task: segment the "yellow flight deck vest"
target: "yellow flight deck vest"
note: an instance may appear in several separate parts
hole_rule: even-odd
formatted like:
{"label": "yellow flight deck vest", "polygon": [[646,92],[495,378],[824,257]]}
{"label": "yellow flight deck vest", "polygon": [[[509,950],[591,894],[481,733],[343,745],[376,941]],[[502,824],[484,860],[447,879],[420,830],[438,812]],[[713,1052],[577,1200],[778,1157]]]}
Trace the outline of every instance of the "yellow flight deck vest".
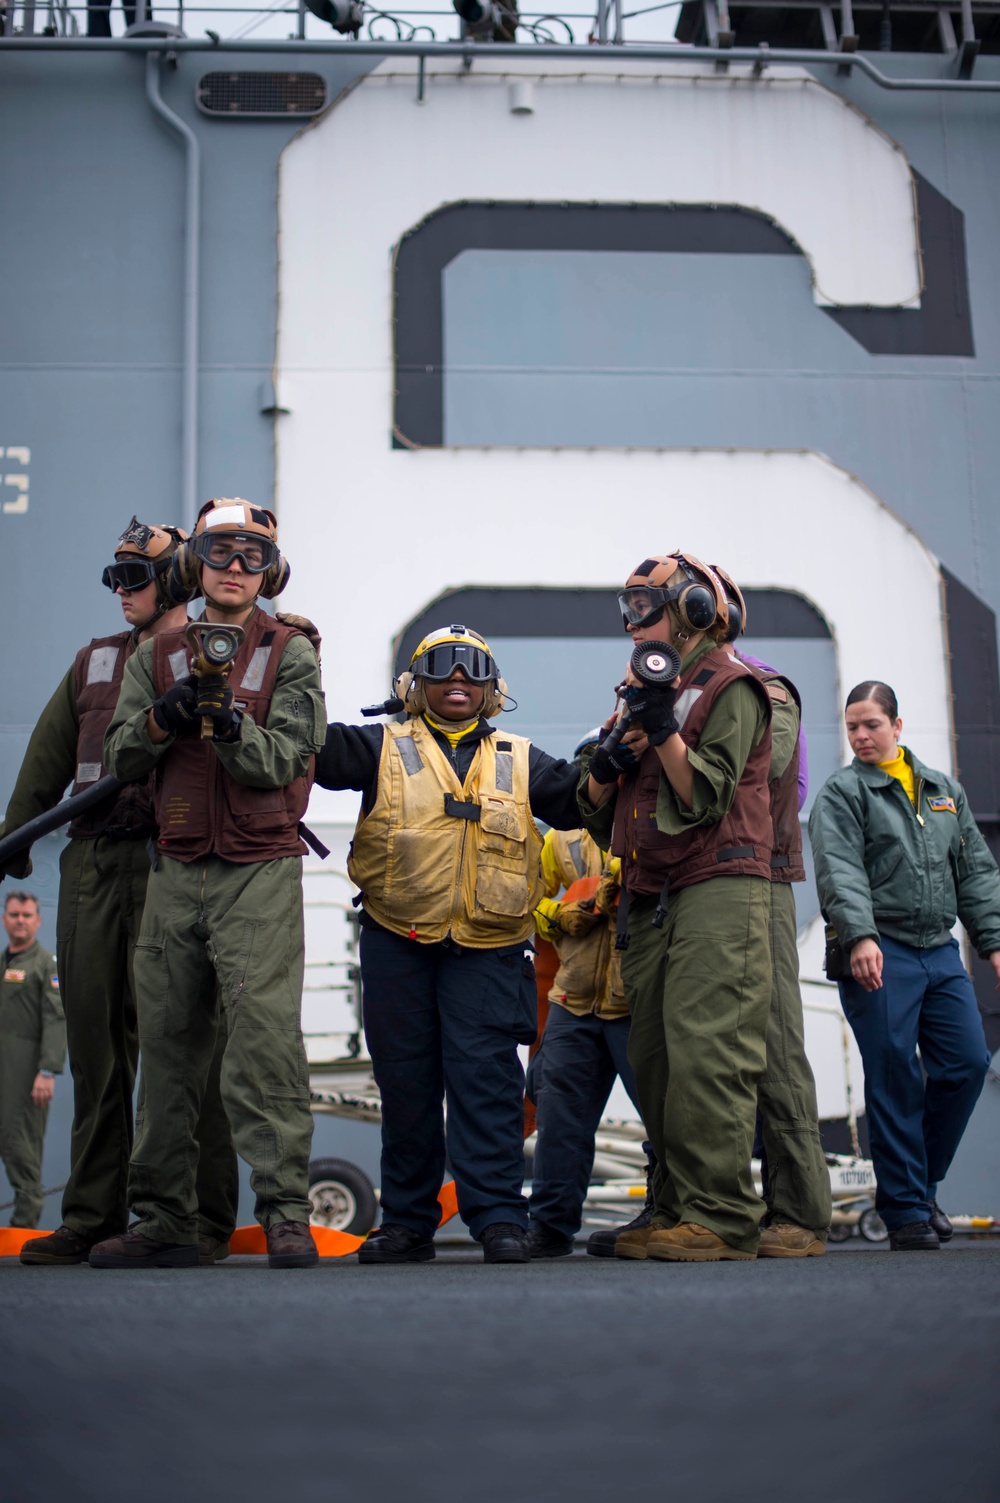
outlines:
{"label": "yellow flight deck vest", "polygon": [[430,944],[449,938],[460,946],[483,949],[500,947],[530,939],[534,929],[532,913],[542,893],[540,858],[542,838],[531,816],[529,804],[529,740],[515,735],[489,735],[480,740],[464,786],[423,720],[413,716],[405,724],[387,723],[381,752],[376,799],[370,811],[358,818],[347,869],[362,893],[364,908],[378,924],[397,934]]}

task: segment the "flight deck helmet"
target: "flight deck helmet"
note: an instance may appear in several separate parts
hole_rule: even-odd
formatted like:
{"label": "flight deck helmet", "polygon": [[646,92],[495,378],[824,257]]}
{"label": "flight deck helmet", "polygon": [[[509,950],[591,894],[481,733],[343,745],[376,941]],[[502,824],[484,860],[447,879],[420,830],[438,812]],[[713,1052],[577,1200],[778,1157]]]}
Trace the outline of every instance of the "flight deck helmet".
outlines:
{"label": "flight deck helmet", "polygon": [[234,557],[238,558],[244,571],[262,576],[259,596],[268,599],[275,597],[287,586],[291,570],[278,548],[276,518],[270,510],[256,506],[240,498],[213,498],[199,512],[193,536],[176,552],[168,579],[176,603],[183,603],[201,592],[201,570],[204,565],[224,570]]}
{"label": "flight deck helmet", "polygon": [[735,643],[736,639],[746,631],[747,614],[744,596],[728,572],[718,565],[712,565],[713,572],[718,576],[722,583],[727,597],[727,612],[729,620],[729,629],[724,641],[728,644]]}
{"label": "flight deck helmet", "polygon": [[135,515],[115,544],[115,563],[105,567],[101,582],[115,593],[119,588],[124,592],[139,590],[155,580],[157,609],[146,625],[150,625],[177,604],[170,590],[169,575],[173,560],[178,550],[187,540],[187,533],[182,529],[170,526],[142,523]]}
{"label": "flight deck helmet", "polygon": [[721,581],[711,568],[692,555],[678,551],[671,555],[647,557],[631,573],[618,597],[624,626],[652,626],[669,610],[675,640],[682,643],[698,633],[725,633],[729,625],[726,595]]}
{"label": "flight deck helmet", "polygon": [[438,628],[427,634],[418,644],[412,655],[409,669],[400,674],[394,687],[409,714],[420,714],[426,710],[426,701],[423,691],[423,682],[445,682],[458,668],[470,683],[485,687],[485,699],[480,715],[490,718],[500,714],[507,694],[507,688],[488,643],[481,635],[461,624],[454,624]]}

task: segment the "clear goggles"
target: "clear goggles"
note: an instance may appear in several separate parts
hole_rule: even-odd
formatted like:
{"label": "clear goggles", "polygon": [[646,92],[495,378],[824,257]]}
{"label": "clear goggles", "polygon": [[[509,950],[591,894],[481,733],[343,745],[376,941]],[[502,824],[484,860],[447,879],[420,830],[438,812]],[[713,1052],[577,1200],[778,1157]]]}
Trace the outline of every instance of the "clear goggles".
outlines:
{"label": "clear goggles", "polygon": [[446,682],[458,668],[472,684],[485,684],[499,676],[497,666],[491,654],[482,647],[465,641],[444,643],[430,646],[413,661],[411,671],[414,676],[433,682]]}
{"label": "clear goggles", "polygon": [[142,589],[154,580],[164,567],[162,561],[158,562],[140,559],[131,559],[124,561],[118,561],[104,568],[101,582],[114,593],[119,589],[126,593]]}
{"label": "clear goggles", "polygon": [[681,585],[667,588],[648,586],[632,586],[618,593],[618,600],[625,625],[639,626],[653,623],[659,619],[665,607],[676,599],[685,586]]}
{"label": "clear goggles", "polygon": [[278,561],[278,546],[271,540],[252,533],[214,533],[207,531],[196,536],[192,541],[192,547],[197,557],[210,568],[224,570],[237,558],[240,562],[243,570],[250,574],[261,574]]}

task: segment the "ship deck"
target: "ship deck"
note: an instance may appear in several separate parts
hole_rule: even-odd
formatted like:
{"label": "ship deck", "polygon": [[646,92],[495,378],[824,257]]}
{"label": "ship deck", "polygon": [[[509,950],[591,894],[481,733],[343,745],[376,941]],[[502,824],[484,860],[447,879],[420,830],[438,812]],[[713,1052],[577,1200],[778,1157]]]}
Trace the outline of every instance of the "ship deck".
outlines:
{"label": "ship deck", "polygon": [[12,1260],[0,1262],[0,1319],[6,1332],[3,1372],[4,1496],[19,1503],[70,1497],[88,1503],[256,1498],[310,1503],[363,1494],[382,1500],[626,1499],[635,1493],[703,1503],[793,1495],[811,1503],[847,1498],[931,1503],[958,1492],[972,1503],[995,1496],[996,1355],[1000,1341],[1000,1244],[960,1239],[936,1256],[898,1255],[854,1243],[811,1261],[666,1266],[574,1257],[525,1267],[483,1267],[477,1251],[443,1247],[436,1264],[383,1269],[359,1268],[355,1258],[324,1261],[314,1272],[270,1273],[259,1258],[234,1258],[212,1270],[124,1273],[22,1268]]}

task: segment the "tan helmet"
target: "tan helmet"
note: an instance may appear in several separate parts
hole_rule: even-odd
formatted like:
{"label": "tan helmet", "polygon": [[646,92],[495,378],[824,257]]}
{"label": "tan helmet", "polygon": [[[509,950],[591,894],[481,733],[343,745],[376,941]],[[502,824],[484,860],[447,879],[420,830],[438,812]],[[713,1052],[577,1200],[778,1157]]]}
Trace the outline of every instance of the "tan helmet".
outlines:
{"label": "tan helmet", "polygon": [[728,630],[728,615],[726,595],[721,581],[712,570],[693,555],[677,551],[669,555],[648,557],[633,570],[618,597],[625,626],[652,625],[662,617],[664,610],[669,608],[677,641],[684,642],[694,634]]}
{"label": "tan helmet", "polygon": [[157,609],[144,625],[149,625],[177,604],[169,589],[169,570],[178,549],[187,539],[187,533],[182,529],[170,526],[142,523],[134,516],[115,544],[115,563],[104,568],[101,581],[112,591],[130,591],[140,589],[155,580]]}
{"label": "tan helmet", "polygon": [[407,712],[414,715],[424,713],[427,707],[423,686],[425,682],[445,682],[458,668],[470,682],[485,689],[484,703],[480,714],[488,719],[500,714],[507,695],[507,686],[502,678],[488,643],[481,635],[463,625],[442,626],[427,634],[418,644],[412,655],[410,668],[397,678],[394,687]]}
{"label": "tan helmet", "polygon": [[271,511],[238,498],[212,498],[199,512],[193,536],[175,555],[169,575],[169,585],[176,604],[190,599],[202,591],[201,572],[203,566],[223,568],[236,556],[247,573],[262,575],[260,596],[271,599],[286,588],[291,570],[278,549],[276,518]]}
{"label": "tan helmet", "polygon": [[745,632],[747,623],[747,614],[744,596],[728,572],[717,564],[710,567],[722,582],[727,598],[727,612],[729,623],[729,630],[724,640],[728,643],[734,643],[738,637]]}

